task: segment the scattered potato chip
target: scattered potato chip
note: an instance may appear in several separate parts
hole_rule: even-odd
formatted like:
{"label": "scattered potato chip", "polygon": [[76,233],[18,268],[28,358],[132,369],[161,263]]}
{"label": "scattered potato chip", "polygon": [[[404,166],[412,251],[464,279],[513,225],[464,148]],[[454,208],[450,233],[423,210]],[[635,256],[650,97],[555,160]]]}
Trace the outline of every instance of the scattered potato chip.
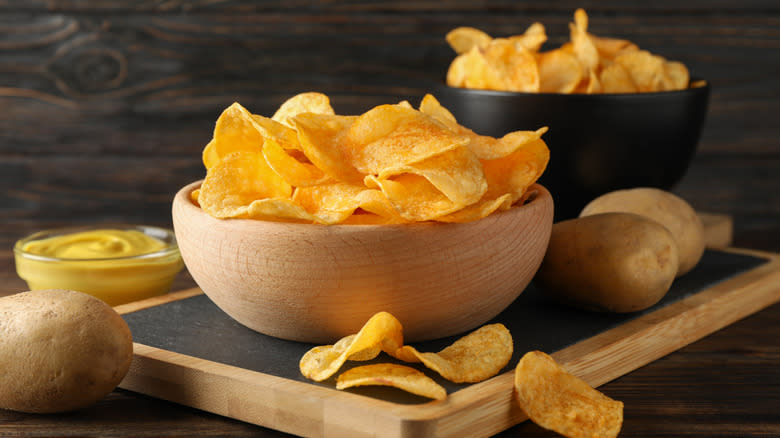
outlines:
{"label": "scattered potato chip", "polygon": [[[380,105],[358,116],[335,115],[327,97],[319,93],[302,93],[287,100],[271,119],[253,114],[236,102],[223,111],[216,123],[213,138],[203,149],[202,158],[207,174],[200,188],[190,196],[206,213],[218,218],[242,218],[324,224],[397,224],[418,221],[462,222],[480,219],[496,211],[508,209],[542,173],[550,154],[541,138],[548,128],[510,133],[499,139],[477,134],[458,123],[454,116],[431,95],[426,95],[416,110],[407,100],[391,105]],[[538,39],[540,31],[529,28],[529,35]],[[518,153],[523,148],[536,153]]]}
{"label": "scattered potato chip", "polygon": [[407,366],[390,363],[380,363],[361,366],[350,369],[338,376],[336,384],[336,389],[344,389],[357,386],[376,385],[395,387],[416,395],[439,400],[445,399],[447,394],[444,388],[422,372]]}
{"label": "scattered potato chip", "polygon": [[[448,68],[446,81],[449,86],[456,87],[505,91],[567,93],[619,93],[676,90],[688,88],[690,80],[688,71],[684,64],[642,51],[636,44],[624,39],[596,36],[588,31],[589,19],[583,8],[574,11],[574,20],[569,25],[569,41],[559,47],[545,52],[540,50],[547,39],[546,31],[542,23],[533,23],[523,34],[494,39],[482,31],[471,27],[460,27],[447,34],[447,40],[457,55]],[[615,63],[620,63],[625,71],[611,67]],[[632,81],[626,81],[625,72]]]}
{"label": "scattered potato chip", "polygon": [[323,381],[335,374],[348,358],[353,357],[364,358],[367,350],[371,352],[368,356],[376,352],[377,348],[388,353],[394,352],[403,345],[403,330],[400,322],[393,316],[386,312],[379,312],[370,318],[363,326],[360,331],[349,339],[343,339],[334,345],[318,346],[313,348],[303,355],[299,363],[300,372],[306,377],[316,381]]}
{"label": "scattered potato chip", "polygon": [[509,330],[501,323],[483,326],[458,340],[438,353],[420,352],[413,347],[405,345],[392,354],[397,358],[409,362],[420,362],[439,373],[443,377],[455,383],[470,382],[479,382],[495,375],[508,364],[513,352],[513,342]]}
{"label": "scattered potato chip", "polygon": [[521,408],[533,422],[540,426],[571,438],[616,437],[621,430],[623,419],[623,403],[610,398],[590,386],[579,378],[569,373],[561,367],[548,355],[540,351],[530,351],[523,356],[516,367],[515,376],[516,398]]}

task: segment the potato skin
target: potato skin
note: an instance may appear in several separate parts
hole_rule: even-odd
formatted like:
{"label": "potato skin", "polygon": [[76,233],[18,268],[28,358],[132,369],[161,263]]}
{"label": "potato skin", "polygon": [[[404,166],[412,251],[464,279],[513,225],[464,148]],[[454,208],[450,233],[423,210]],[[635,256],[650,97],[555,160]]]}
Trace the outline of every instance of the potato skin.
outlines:
{"label": "potato skin", "polygon": [[100,400],[116,387],[128,371],[132,357],[132,337],[127,324],[110,306],[98,299],[84,293],[64,290],[41,290],[21,293],[0,298],[0,392],[0,408],[32,413],[64,412],[85,407]]}
{"label": "potato skin", "polygon": [[675,277],[678,264],[678,252],[673,236],[666,228],[654,221],[638,215],[626,213],[606,213],[558,222],[553,226],[547,252],[533,282],[546,294],[563,303],[590,310],[622,313],[640,311],[657,303],[668,291]]}
{"label": "potato skin", "polygon": [[660,223],[670,230],[677,243],[679,255],[678,277],[692,270],[699,262],[705,249],[705,240],[703,224],[693,208],[686,201],[670,192],[655,188],[642,187],[631,189],[619,190],[605,194],[593,200],[583,208],[580,217],[607,212],[624,212],[638,214],[652,219]]}

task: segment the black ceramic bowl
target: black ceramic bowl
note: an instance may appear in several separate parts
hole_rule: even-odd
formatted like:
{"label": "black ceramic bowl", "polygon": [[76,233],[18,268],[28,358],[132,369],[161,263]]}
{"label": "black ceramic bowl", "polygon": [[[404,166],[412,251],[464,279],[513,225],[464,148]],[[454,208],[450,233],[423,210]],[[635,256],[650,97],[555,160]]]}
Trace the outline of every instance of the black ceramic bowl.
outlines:
{"label": "black ceramic bowl", "polygon": [[576,217],[588,202],[602,194],[619,189],[646,186],[669,190],[683,177],[695,153],[707,111],[710,89],[708,85],[677,91],[627,94],[567,94],[506,92],[456,88],[440,85],[434,91],[435,97],[455,116],[459,123],[483,135],[499,137],[516,130],[534,130],[546,125],[550,129],[543,137],[550,150],[550,162],[540,181],[551,193],[555,202],[555,221]]}

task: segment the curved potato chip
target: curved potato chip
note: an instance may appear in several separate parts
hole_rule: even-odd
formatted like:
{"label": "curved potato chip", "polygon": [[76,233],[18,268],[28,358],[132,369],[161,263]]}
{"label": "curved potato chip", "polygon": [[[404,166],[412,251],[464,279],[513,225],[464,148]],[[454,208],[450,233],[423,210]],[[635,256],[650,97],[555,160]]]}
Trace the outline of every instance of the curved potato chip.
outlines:
{"label": "curved potato chip", "polygon": [[688,69],[683,63],[675,61],[667,61],[664,66],[666,76],[668,80],[665,88],[668,90],[680,90],[688,88],[688,85],[690,81],[690,75]]}
{"label": "curved potato chip", "polygon": [[266,117],[255,114],[252,114],[252,120],[264,139],[272,139],[285,149],[301,150],[297,132],[292,128]]}
{"label": "curved potato chip", "polygon": [[216,151],[216,142],[213,138],[204,148],[202,152],[202,159],[204,166],[207,170],[214,166],[220,159]]}
{"label": "curved potato chip", "polygon": [[394,387],[416,395],[439,400],[444,400],[447,396],[446,390],[432,379],[417,369],[402,365],[390,363],[381,363],[356,367],[346,371],[337,377],[336,389],[344,389],[357,386],[376,385]]}
{"label": "curved potato chip", "polygon": [[605,67],[601,72],[600,78],[603,92],[606,93],[634,93],[638,91],[630,75],[622,65],[614,63]]}
{"label": "curved potato chip", "polygon": [[319,346],[312,348],[304,354],[299,363],[300,372],[306,377],[316,381],[323,381],[335,374],[348,358],[369,349],[373,351],[378,347],[388,353],[396,351],[403,343],[403,330],[400,322],[393,316],[386,312],[379,312],[371,317],[351,340],[346,340],[333,345]]}
{"label": "curved potato chip", "polygon": [[458,340],[438,353],[421,353],[413,347],[405,345],[392,354],[396,358],[408,362],[421,362],[429,368],[437,372],[443,377],[455,383],[472,382],[479,382],[495,375],[509,363],[513,350],[513,342],[509,330],[501,323],[485,325]]}
{"label": "curved potato chip", "polygon": [[318,92],[306,92],[295,95],[283,102],[271,118],[273,120],[294,129],[297,128],[291,119],[299,114],[308,112],[317,114],[334,115],[335,113],[331,106],[329,96]]}
{"label": "curved potato chip", "polygon": [[446,79],[448,86],[457,87],[479,89],[488,89],[488,64],[479,48],[475,47],[469,51],[456,57],[450,65],[447,74]]}
{"label": "curved potato chip", "polygon": [[522,357],[515,370],[515,380],[516,398],[521,408],[533,422],[542,427],[571,438],[615,437],[619,434],[623,420],[623,403],[610,398],[590,386],[579,378],[569,373],[561,367],[548,355],[539,351],[530,351]]}
{"label": "curved potato chip", "polygon": [[425,178],[419,175],[409,173],[405,173],[391,179],[381,179],[369,174],[364,181],[368,188],[379,188],[402,218],[408,221],[427,221],[456,211],[463,207],[453,202],[435,187]]}
{"label": "curved potato chip", "polygon": [[638,50],[638,46],[630,41],[623,39],[605,37],[601,37],[589,34],[591,40],[598,52],[600,57],[602,58],[602,65],[606,61],[612,61],[620,53],[629,51]]}
{"label": "curved potato chip", "polygon": [[570,23],[570,34],[571,46],[574,55],[578,58],[584,69],[584,76],[588,76],[591,72],[596,70],[599,64],[599,56],[598,51],[592,40],[590,35],[587,31],[588,25],[588,17],[584,10],[580,8],[574,12],[574,23]]}
{"label": "curved potato chip", "polygon": [[583,72],[579,60],[574,55],[564,50],[556,49],[546,52],[540,53],[538,59],[540,82],[540,91],[554,93],[572,93],[576,88],[583,77]]}
{"label": "curved potato chip", "polygon": [[665,62],[663,58],[652,54],[645,50],[640,50],[621,53],[617,56],[614,62],[624,67],[632,79],[639,92],[649,92],[662,90],[667,79],[664,67]]}
{"label": "curved potato chip", "polygon": [[297,130],[299,141],[305,155],[313,164],[327,175],[337,180],[345,182],[360,182],[364,176],[350,163],[349,156],[342,146],[343,138],[347,135],[349,128],[357,119],[353,116],[347,116],[307,113],[301,113],[291,119]]}
{"label": "curved potato chip", "polygon": [[470,136],[471,141],[468,145],[469,149],[481,160],[490,160],[508,156],[517,150],[534,141],[540,139],[542,135],[548,131],[548,127],[543,127],[534,131],[519,131],[511,132],[499,139],[488,136],[479,135],[469,130],[467,135]]}
{"label": "curved potato chip", "polygon": [[456,28],[447,33],[445,37],[446,40],[452,49],[458,54],[466,53],[475,47],[482,48],[486,46],[492,39],[492,37],[486,33],[476,28],[463,26]]}
{"label": "curved potato chip", "polygon": [[494,199],[508,193],[511,197],[512,204],[521,199],[527,188],[537,181],[544,171],[549,161],[550,154],[545,142],[541,139],[535,139],[506,157],[490,160],[482,160],[482,164],[488,184],[488,191],[485,196],[488,199]]}
{"label": "curved potato chip", "polygon": [[463,127],[458,124],[453,114],[443,106],[440,103],[432,94],[426,94],[421,101],[419,108],[419,111],[425,114],[429,115],[443,124],[452,131],[457,132]]}
{"label": "curved potato chip", "polygon": [[483,52],[487,67],[487,88],[495,90],[501,90],[523,92],[539,92],[539,75],[537,63],[533,54],[522,46],[517,45],[507,39],[494,39]]}
{"label": "curved potato chip", "polygon": [[509,37],[508,39],[515,44],[519,45],[532,52],[538,52],[547,40],[546,31],[544,25],[538,22],[535,22],[529,26],[523,34]]}
{"label": "curved potato chip", "polygon": [[487,190],[487,182],[480,161],[469,148],[462,146],[425,159],[415,163],[386,168],[379,173],[378,178],[384,179],[404,173],[420,175],[425,178],[451,201],[461,207],[477,202]]}
{"label": "curved potato chip", "polygon": [[251,113],[245,108],[235,101],[221,113],[216,122],[213,136],[214,146],[214,153],[218,159],[222,159],[232,152],[244,150],[255,151],[259,151],[263,144],[264,138],[258,126],[255,122]]}
{"label": "curved potato chip", "polygon": [[453,223],[463,223],[477,220],[486,217],[499,210],[506,210],[510,208],[512,204],[512,196],[508,193],[495,198],[491,198],[485,197],[476,203],[449,214],[437,217],[435,221]]}
{"label": "curved potato chip", "polygon": [[311,164],[301,162],[289,154],[275,141],[271,139],[266,139],[262,149],[263,156],[270,167],[283,179],[292,186],[299,187],[305,187],[320,184],[326,181],[327,177],[322,170]]}
{"label": "curved potato chip", "polygon": [[306,187],[301,187],[296,190],[292,198],[294,202],[302,207],[316,218],[316,222],[324,224],[333,224],[340,223],[347,219],[359,206],[358,194],[365,190],[365,186],[337,182]]}
{"label": "curved potato chip", "polygon": [[[377,189],[366,189],[359,193],[356,197],[361,209],[370,213],[378,218],[363,217],[359,218],[354,215],[347,219],[346,223],[352,219],[351,223],[362,223],[366,224],[371,223],[377,224],[382,223],[386,224],[401,223],[409,222],[402,217],[382,191]],[[362,216],[370,216],[368,215],[359,215]]]}
{"label": "curved potato chip", "polygon": [[307,212],[304,208],[287,198],[267,198],[253,201],[248,207],[246,213],[247,217],[251,219],[275,221],[280,222],[293,222],[308,223],[317,222],[317,218],[313,215]]}
{"label": "curved potato chip", "polygon": [[202,209],[209,214],[218,218],[225,218],[246,217],[248,207],[254,200],[269,198],[289,198],[292,193],[292,188],[268,166],[260,151],[245,151],[234,152],[226,156],[209,170],[201,186],[198,201]]}
{"label": "curved potato chip", "polygon": [[360,173],[377,175],[387,168],[416,163],[468,143],[468,138],[453,132],[432,117],[419,111],[399,105],[380,105],[360,115],[350,127],[343,141],[344,149],[350,162]]}

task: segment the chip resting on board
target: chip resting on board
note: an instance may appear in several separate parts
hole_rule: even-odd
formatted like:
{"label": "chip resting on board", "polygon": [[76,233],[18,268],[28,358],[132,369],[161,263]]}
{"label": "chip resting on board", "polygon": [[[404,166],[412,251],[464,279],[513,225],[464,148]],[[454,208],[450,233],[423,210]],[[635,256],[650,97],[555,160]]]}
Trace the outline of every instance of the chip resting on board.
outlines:
{"label": "chip resting on board", "polygon": [[569,373],[559,365],[548,355],[539,351],[530,351],[522,357],[515,370],[515,382],[516,398],[522,410],[528,415],[529,419],[540,426],[570,438],[612,438],[619,434],[623,420],[623,403],[610,398],[595,389],[579,378]]}
{"label": "chip resting on board", "polygon": [[429,368],[434,370],[448,380],[458,383],[470,383],[479,382],[495,375],[508,364],[513,352],[513,342],[510,332],[502,323],[485,325],[461,338],[438,353],[420,352],[413,347],[406,345],[395,352],[394,356],[407,362],[421,362]]}
{"label": "chip resting on board", "polygon": [[447,396],[446,390],[432,379],[419,370],[403,365],[391,363],[380,363],[355,367],[346,371],[338,376],[336,384],[336,389],[344,389],[357,386],[388,386],[398,388],[413,394],[443,401]]}

